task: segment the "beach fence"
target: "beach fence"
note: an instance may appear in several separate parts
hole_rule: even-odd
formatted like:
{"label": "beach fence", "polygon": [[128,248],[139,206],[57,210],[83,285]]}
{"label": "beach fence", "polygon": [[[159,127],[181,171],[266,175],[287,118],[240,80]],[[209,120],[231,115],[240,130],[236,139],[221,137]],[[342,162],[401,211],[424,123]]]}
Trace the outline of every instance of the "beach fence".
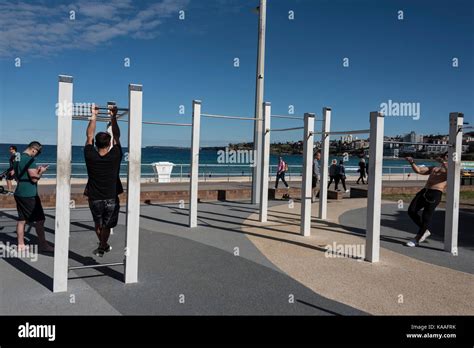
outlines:
{"label": "beach fence", "polygon": [[[247,164],[205,164],[199,164],[199,181],[203,182],[224,181],[228,181],[251,182],[253,167]],[[388,181],[413,180],[415,181],[427,179],[422,176],[413,172],[410,166],[383,166],[383,180]],[[190,164],[176,164],[175,162],[171,176],[171,182],[185,182],[189,181],[190,169]],[[142,179],[151,182],[157,182],[157,176],[153,169],[152,163],[142,163]],[[286,181],[301,181],[302,165],[289,165],[286,177]],[[72,179],[87,179],[87,174],[85,163],[72,163]],[[53,180],[56,176],[56,163],[52,162],[41,163],[41,165],[49,165],[48,171],[42,176]],[[358,175],[357,171],[358,167],[352,166],[346,167],[346,175],[349,181],[357,179]],[[271,165],[269,172],[269,179],[275,180],[278,165]],[[122,162],[121,177],[125,179],[127,164]],[[7,169],[9,165],[6,161],[0,164],[0,172],[3,168]]]}

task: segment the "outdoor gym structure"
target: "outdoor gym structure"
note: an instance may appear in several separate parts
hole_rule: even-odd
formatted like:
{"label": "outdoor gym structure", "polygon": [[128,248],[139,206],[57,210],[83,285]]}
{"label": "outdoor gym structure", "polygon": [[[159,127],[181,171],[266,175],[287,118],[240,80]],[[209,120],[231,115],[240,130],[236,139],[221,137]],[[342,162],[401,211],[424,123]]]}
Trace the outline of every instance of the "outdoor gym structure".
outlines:
{"label": "outdoor gym structure", "polygon": [[[328,175],[330,135],[353,134],[370,134],[369,158],[370,162],[369,170],[366,245],[366,260],[372,262],[379,262],[382,179],[383,143],[394,143],[412,145],[434,145],[429,143],[384,141],[384,116],[377,112],[370,112],[370,129],[346,131],[330,131],[331,119],[331,108],[323,108],[323,116],[322,131],[317,133],[322,135],[321,164],[321,176],[319,214],[319,219],[325,220],[327,216],[327,187]],[[462,137],[464,114],[452,111],[449,115],[449,133],[448,154],[449,158],[447,180],[447,198],[444,233],[444,250],[457,256],[458,248],[459,201],[460,191],[460,176],[462,145]]]}
{"label": "outdoor gym structure", "polygon": [[[369,150],[370,165],[369,172],[366,247],[366,261],[379,262],[383,150],[384,138],[384,117],[378,112],[370,112],[370,129],[339,131],[330,131],[331,108],[323,107],[322,131],[314,132],[315,114],[305,113],[303,118],[294,116],[271,115],[271,104],[267,102],[262,103],[263,118],[246,117],[201,113],[201,101],[193,100],[192,123],[178,123],[147,121],[142,121],[142,85],[129,84],[129,108],[118,108],[118,122],[128,122],[128,160],[126,218],[126,237],[123,261],[103,264],[96,264],[68,267],[70,224],[72,120],[88,121],[89,117],[82,113],[78,114],[73,102],[73,80],[71,76],[59,75],[58,116],[57,171],[55,234],[54,277],[53,292],[67,291],[68,271],[78,269],[120,266],[124,266],[124,283],[134,283],[138,281],[138,268],[141,168],[142,124],[185,127],[192,127],[190,160],[191,166],[189,189],[189,214],[188,227],[192,228],[197,226],[198,209],[198,178],[201,117],[262,122],[262,146],[257,148],[256,161],[260,168],[259,202],[260,208],[259,220],[263,223],[267,222],[270,145],[270,136],[272,132],[303,130],[303,160],[300,234],[304,236],[311,236],[311,212],[313,152],[315,134],[322,134],[321,165],[320,196],[319,218],[323,220],[327,219],[327,187],[329,152],[329,139],[331,135],[350,134],[369,134],[371,142]],[[462,141],[463,113],[450,113],[448,185],[445,227],[445,250],[457,254],[459,205],[460,163]],[[304,126],[271,129],[271,117],[304,120]],[[102,122],[109,122],[108,107],[101,107],[97,121]]]}
{"label": "outdoor gym structure", "polygon": [[[263,127],[258,127],[263,134],[262,139],[262,145],[263,149],[258,147],[255,156],[255,167],[260,168],[260,172],[258,176],[260,182],[257,188],[259,195],[258,199],[260,210],[259,217],[261,222],[267,222],[268,200],[268,193],[270,146],[270,132],[282,132],[299,130],[303,130],[304,153],[303,170],[303,183],[301,213],[302,218],[301,227],[301,234],[304,236],[309,236],[311,227],[311,200],[312,158],[314,138],[313,139],[315,114],[306,113],[304,118],[293,116],[271,115],[271,104],[268,102],[263,102],[263,119],[251,117],[201,113],[201,103],[198,108],[193,107],[193,119],[198,118],[207,118],[248,121],[263,122]],[[271,117],[304,120],[304,126],[287,128],[271,129],[270,124]],[[197,191],[198,180],[191,180],[191,189]],[[195,223],[189,227],[196,227]],[[263,155],[258,154],[261,150]]]}
{"label": "outdoor gym structure", "polygon": [[[73,104],[73,76],[60,75],[57,111],[58,121],[57,154],[57,172],[55,224],[55,243],[53,292],[60,292],[67,291],[68,277],[68,271],[80,269],[119,266],[124,266],[124,283],[136,283],[138,278],[139,227],[140,211],[141,167],[142,124],[165,126],[191,127],[192,128],[189,227],[195,227],[197,223],[197,187],[198,175],[199,155],[200,101],[193,101],[193,122],[188,124],[150,121],[142,121],[142,85],[134,84],[129,84],[129,108],[118,108],[117,120],[121,122],[128,122],[128,160],[126,214],[126,235],[124,255],[123,261],[100,264],[94,264],[69,267],[69,240],[70,232],[72,135],[72,120],[89,121],[89,116],[84,111],[84,103]],[[108,107],[99,107],[98,122],[109,122]],[[128,120],[123,119],[128,115]]]}

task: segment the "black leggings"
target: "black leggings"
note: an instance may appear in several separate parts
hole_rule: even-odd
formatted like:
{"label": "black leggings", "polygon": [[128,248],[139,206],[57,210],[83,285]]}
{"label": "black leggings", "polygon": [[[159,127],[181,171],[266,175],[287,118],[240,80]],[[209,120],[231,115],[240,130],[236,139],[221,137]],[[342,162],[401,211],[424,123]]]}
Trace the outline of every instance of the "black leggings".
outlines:
{"label": "black leggings", "polygon": [[[436,208],[440,202],[442,197],[442,191],[424,188],[418,192],[410,204],[408,209],[408,213],[410,217],[415,223],[419,228],[417,235],[420,238],[423,234],[430,226],[433,214]],[[417,213],[422,209],[423,209],[421,216]]]}
{"label": "black leggings", "polygon": [[329,189],[331,184],[332,184],[333,180],[335,183],[335,189],[336,191],[339,183],[339,176],[337,175],[330,175],[330,180],[328,184],[328,189]]}
{"label": "black leggings", "polygon": [[362,183],[365,184],[365,181],[364,180],[366,176],[365,171],[360,171],[358,181],[357,179],[357,183],[358,185],[361,179],[362,181]]}
{"label": "black leggings", "polygon": [[346,190],[347,192],[347,189],[345,181],[345,175],[339,175],[341,174],[337,175],[335,186],[336,190],[338,190],[338,186],[339,182],[341,182],[343,186],[345,192]]}
{"label": "black leggings", "polygon": [[285,186],[288,187],[288,185],[285,179],[285,172],[281,172],[277,174],[275,188],[278,188],[279,180],[281,179]]}

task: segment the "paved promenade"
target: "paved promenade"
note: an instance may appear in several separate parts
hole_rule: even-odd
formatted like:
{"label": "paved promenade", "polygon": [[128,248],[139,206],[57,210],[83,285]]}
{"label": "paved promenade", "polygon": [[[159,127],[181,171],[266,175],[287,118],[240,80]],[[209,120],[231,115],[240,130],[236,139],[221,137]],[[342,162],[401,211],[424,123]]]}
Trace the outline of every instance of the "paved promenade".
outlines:
{"label": "paved promenade", "polygon": [[[433,237],[420,248],[412,249],[401,245],[415,232],[404,212],[397,209],[395,204],[386,202],[383,206],[381,263],[373,264],[359,260],[357,255],[330,255],[326,247],[334,245],[363,245],[366,199],[349,199],[342,201],[329,201],[329,221],[317,221],[317,204],[313,205],[312,236],[307,238],[299,236],[299,204],[280,201],[271,201],[268,224],[259,224],[257,207],[243,201],[200,203],[199,208],[199,227],[191,230],[186,227],[188,208],[180,209],[177,204],[158,204],[142,205],[141,212],[139,271],[139,284],[126,285],[121,282],[123,267],[71,271],[68,293],[52,294],[53,257],[41,254],[37,260],[12,258],[0,259],[0,314],[39,314],[74,315],[91,314],[238,315],[321,315],[418,314],[474,314],[473,240],[469,230],[474,222],[473,214],[461,212],[459,256],[453,256],[441,250],[442,224],[436,224]],[[102,259],[91,256],[96,244],[89,211],[83,207],[71,210],[70,266],[104,262],[121,262],[124,245],[124,213],[112,238],[113,251]],[[15,210],[2,210],[0,214],[0,243],[15,243]],[[47,210],[47,238],[54,242],[54,210]],[[37,242],[34,234],[26,234],[31,243]],[[435,219],[443,218],[441,210]]]}

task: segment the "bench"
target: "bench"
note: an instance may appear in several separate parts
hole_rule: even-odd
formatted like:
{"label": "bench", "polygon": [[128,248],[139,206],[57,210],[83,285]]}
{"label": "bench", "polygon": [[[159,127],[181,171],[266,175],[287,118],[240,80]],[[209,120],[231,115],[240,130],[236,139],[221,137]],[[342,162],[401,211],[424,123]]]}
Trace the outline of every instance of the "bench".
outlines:
{"label": "bench", "polygon": [[328,199],[337,200],[342,200],[343,198],[343,191],[338,191],[328,190],[327,193],[327,197]]}
{"label": "bench", "polygon": [[368,189],[364,188],[351,187],[350,190],[350,198],[367,198],[368,196]]}

